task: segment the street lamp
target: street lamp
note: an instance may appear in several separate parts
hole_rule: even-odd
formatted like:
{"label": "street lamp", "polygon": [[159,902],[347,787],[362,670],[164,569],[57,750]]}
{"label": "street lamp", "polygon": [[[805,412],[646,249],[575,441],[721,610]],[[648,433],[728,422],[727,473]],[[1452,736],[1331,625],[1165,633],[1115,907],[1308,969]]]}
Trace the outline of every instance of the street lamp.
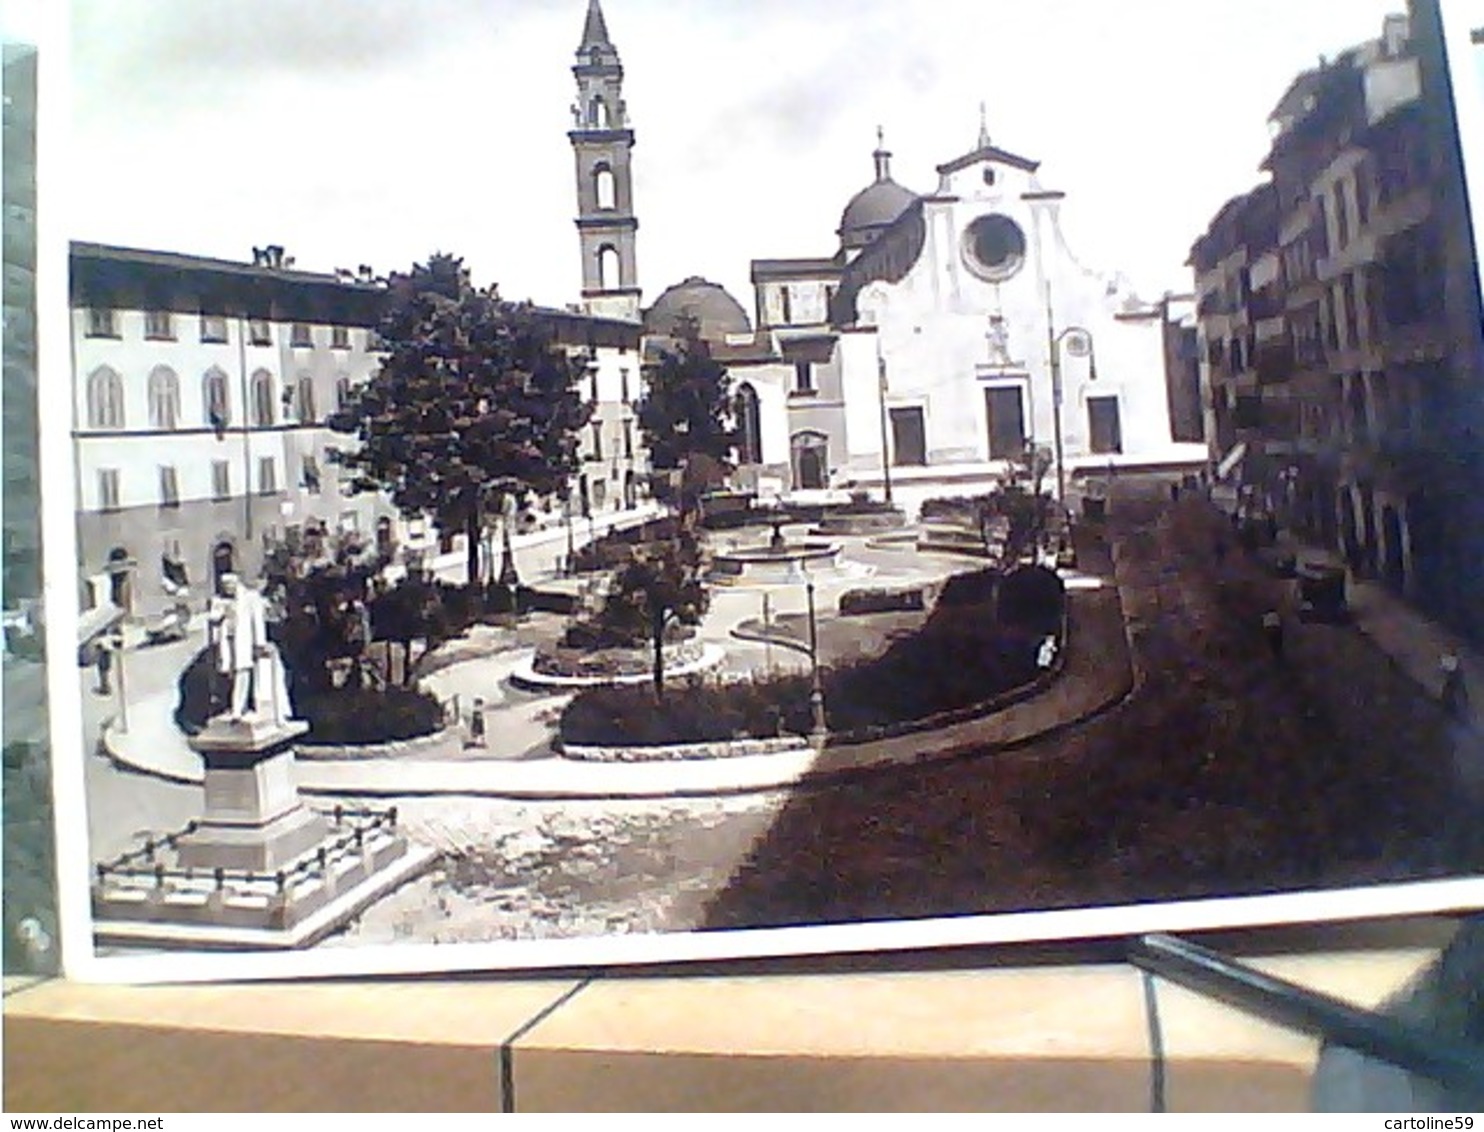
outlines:
{"label": "street lamp", "polygon": [[1069,326],[1062,329],[1059,333],[1055,331],[1050,301],[1050,289],[1048,285],[1048,333],[1050,341],[1049,349],[1052,383],[1054,441],[1058,502],[1065,507],[1065,468],[1062,421],[1063,386],[1060,359],[1060,351],[1063,341],[1073,333],[1082,335],[1088,343],[1089,365],[1089,381],[1096,381],[1095,350],[1091,333],[1081,326]]}
{"label": "street lamp", "polygon": [[893,503],[893,488],[890,469],[891,465],[891,455],[888,448],[887,370],[886,362],[880,351],[879,331],[878,330],[877,349],[878,371],[878,388],[880,408],[881,441],[885,502],[889,508]]}
{"label": "street lamp", "polygon": [[827,733],[827,728],[818,656],[817,627],[814,583],[806,568],[804,568],[806,587],[809,635],[809,654],[811,666],[811,738],[816,745],[822,746]]}
{"label": "street lamp", "polygon": [[564,574],[569,577],[575,572],[574,567],[575,554],[573,524],[573,486],[569,480],[563,506],[566,534],[566,545],[567,549]]}

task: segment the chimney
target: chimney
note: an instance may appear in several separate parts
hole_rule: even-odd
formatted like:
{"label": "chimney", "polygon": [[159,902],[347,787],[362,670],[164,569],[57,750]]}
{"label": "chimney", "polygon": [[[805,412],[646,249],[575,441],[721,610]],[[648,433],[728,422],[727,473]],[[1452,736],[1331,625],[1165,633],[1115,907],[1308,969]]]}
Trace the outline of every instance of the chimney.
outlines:
{"label": "chimney", "polygon": [[1382,43],[1384,56],[1388,58],[1399,58],[1407,49],[1410,29],[1408,16],[1404,14],[1392,14],[1385,17],[1383,24]]}

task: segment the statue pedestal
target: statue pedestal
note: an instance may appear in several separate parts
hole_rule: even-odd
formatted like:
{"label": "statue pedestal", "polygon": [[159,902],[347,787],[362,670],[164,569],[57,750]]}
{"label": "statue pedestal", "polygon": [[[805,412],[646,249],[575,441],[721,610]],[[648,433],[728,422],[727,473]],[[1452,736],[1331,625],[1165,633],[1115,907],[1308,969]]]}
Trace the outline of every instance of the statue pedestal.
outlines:
{"label": "statue pedestal", "polygon": [[306,722],[248,717],[240,720],[217,718],[189,742],[204,760],[205,813],[193,832],[181,838],[178,847],[181,865],[191,868],[274,871],[317,846],[329,830],[324,818],[303,806],[294,778],[294,740],[309,730]]}
{"label": "statue pedestal", "polygon": [[308,947],[350,923],[362,910],[430,866],[437,856],[433,850],[412,845],[398,826],[396,809],[336,806],[331,813],[316,812],[301,801],[294,774],[294,741],[309,730],[304,722],[253,716],[239,720],[216,718],[190,743],[204,761],[204,817],[171,834],[152,834],[142,846],[96,866],[93,899],[95,941],[111,946],[252,949]]}

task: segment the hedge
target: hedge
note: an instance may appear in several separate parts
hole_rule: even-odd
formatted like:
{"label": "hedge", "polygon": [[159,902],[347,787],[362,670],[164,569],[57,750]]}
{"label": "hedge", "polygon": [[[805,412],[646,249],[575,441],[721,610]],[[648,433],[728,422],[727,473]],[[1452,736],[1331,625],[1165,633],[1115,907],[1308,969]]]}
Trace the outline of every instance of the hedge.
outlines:
{"label": "hedge", "polygon": [[876,613],[923,610],[926,606],[926,597],[924,587],[919,586],[909,588],[850,590],[842,594],[839,603],[839,613],[843,616],[863,615]]}
{"label": "hedge", "polygon": [[[366,744],[409,739],[431,734],[443,727],[443,707],[434,695],[416,689],[392,687],[383,690],[345,689],[294,697],[293,716],[310,723],[305,742],[324,744]],[[210,693],[215,674],[215,653],[209,648],[198,653],[178,679],[180,698],[173,718],[180,729],[190,736],[203,731],[211,713]]]}
{"label": "hedge", "polygon": [[[1038,600],[1010,609],[1008,621],[996,619],[995,571],[981,571],[960,584],[960,602],[947,607],[940,602],[919,631],[895,642],[880,656],[826,669],[821,674],[828,726],[833,733],[852,732],[903,723],[978,704],[1030,682],[1040,674],[1036,656],[1043,638],[1045,579],[1020,584]],[[659,702],[648,685],[593,689],[580,693],[565,710],[560,727],[563,741],[581,745],[653,745],[776,735],[780,726],[787,732],[806,734],[810,727],[809,678],[802,674],[728,682],[693,680],[669,690]],[[1064,599],[1060,581],[1054,574],[1058,624]]]}

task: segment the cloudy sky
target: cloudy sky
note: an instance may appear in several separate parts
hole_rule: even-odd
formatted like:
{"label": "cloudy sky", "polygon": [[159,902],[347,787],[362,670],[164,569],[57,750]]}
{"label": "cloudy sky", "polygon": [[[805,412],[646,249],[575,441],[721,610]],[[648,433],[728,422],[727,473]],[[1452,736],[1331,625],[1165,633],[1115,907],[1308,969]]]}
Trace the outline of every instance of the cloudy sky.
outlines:
{"label": "cloudy sky", "polygon": [[[1267,114],[1297,71],[1379,32],[1385,12],[1405,10],[1401,0],[603,0],[608,26],[626,69],[625,94],[634,128],[639,274],[648,302],[668,284],[695,273],[723,283],[751,309],[750,258],[833,254],[841,208],[871,177],[876,125],[884,126],[896,179],[919,192],[935,187],[934,166],[973,148],[983,101],[994,143],[1042,162],[1041,182],[1070,194],[1064,215],[1079,258],[1101,269],[1125,271],[1147,294],[1189,287],[1184,260],[1193,239],[1226,198],[1251,186],[1268,142]],[[498,282],[505,296],[561,305],[578,298],[579,280],[569,128],[573,61],[588,0],[73,0],[71,18],[72,132],[66,202],[73,238],[244,259],[255,244],[281,243],[304,269],[403,269],[438,249],[463,255],[481,282]]]}

